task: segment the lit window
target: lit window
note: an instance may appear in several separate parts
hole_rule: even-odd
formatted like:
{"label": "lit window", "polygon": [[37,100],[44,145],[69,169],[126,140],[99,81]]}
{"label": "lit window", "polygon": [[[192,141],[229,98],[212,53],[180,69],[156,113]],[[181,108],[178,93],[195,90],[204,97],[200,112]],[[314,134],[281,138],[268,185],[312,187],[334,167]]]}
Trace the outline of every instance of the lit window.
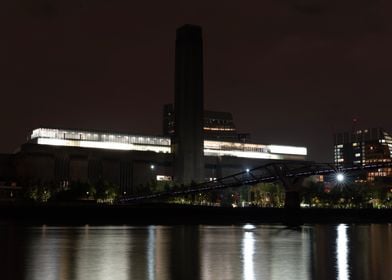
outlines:
{"label": "lit window", "polygon": [[163,175],[156,175],[156,180],[159,181],[172,181],[172,177],[171,176]]}

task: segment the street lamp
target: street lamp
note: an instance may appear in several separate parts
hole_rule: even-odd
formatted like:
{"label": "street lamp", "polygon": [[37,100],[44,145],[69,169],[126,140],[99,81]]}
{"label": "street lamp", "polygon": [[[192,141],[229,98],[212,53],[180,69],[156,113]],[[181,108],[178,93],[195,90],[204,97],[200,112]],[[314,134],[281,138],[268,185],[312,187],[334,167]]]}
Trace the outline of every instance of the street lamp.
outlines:
{"label": "street lamp", "polygon": [[337,173],[336,176],[337,181],[340,183],[344,182],[345,178],[344,174],[340,173]]}

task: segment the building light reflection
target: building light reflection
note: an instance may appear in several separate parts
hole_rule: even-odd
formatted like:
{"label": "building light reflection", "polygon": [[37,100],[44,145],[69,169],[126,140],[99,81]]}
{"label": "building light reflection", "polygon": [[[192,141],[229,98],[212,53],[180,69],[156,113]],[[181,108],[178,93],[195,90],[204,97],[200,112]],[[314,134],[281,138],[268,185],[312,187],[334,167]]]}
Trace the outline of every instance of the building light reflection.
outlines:
{"label": "building light reflection", "polygon": [[148,272],[148,278],[149,280],[153,280],[156,279],[155,274],[155,245],[156,247],[155,240],[155,226],[149,226],[148,229],[148,237],[147,252]]}
{"label": "building light reflection", "polygon": [[254,261],[253,257],[254,257],[255,242],[254,233],[252,232],[246,231],[245,233],[244,231],[243,242],[242,250],[243,258],[243,275],[245,280],[253,280],[255,279],[254,266]]}
{"label": "building light reflection", "polygon": [[337,228],[336,252],[337,263],[338,279],[341,280],[345,280],[350,279],[349,275],[348,264],[348,242],[347,229],[347,225],[344,224],[340,224]]}

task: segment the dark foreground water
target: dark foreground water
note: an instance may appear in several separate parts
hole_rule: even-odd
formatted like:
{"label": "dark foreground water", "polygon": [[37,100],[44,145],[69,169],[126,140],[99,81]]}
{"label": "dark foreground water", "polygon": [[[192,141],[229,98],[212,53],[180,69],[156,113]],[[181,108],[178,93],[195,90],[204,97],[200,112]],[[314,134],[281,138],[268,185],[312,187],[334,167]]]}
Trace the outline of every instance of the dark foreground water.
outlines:
{"label": "dark foreground water", "polygon": [[76,227],[26,226],[3,224],[0,228],[0,279],[32,279],[36,280],[53,279],[181,279],[302,279],[392,279],[392,224],[350,225],[309,225],[293,229],[275,225],[207,226],[88,226]]}

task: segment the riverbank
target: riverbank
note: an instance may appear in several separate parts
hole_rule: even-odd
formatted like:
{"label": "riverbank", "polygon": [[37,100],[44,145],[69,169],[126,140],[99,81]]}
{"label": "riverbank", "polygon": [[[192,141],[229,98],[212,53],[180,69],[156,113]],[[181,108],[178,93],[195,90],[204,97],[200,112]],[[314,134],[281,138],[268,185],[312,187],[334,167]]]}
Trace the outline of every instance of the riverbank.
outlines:
{"label": "riverbank", "polygon": [[392,209],[318,209],[314,208],[294,209],[245,207],[239,208],[195,206],[172,204],[124,205],[106,205],[88,204],[66,205],[0,205],[0,220],[34,224],[127,224],[131,225],[146,224],[228,224],[255,223],[280,223],[284,224],[323,223],[392,223]]}

